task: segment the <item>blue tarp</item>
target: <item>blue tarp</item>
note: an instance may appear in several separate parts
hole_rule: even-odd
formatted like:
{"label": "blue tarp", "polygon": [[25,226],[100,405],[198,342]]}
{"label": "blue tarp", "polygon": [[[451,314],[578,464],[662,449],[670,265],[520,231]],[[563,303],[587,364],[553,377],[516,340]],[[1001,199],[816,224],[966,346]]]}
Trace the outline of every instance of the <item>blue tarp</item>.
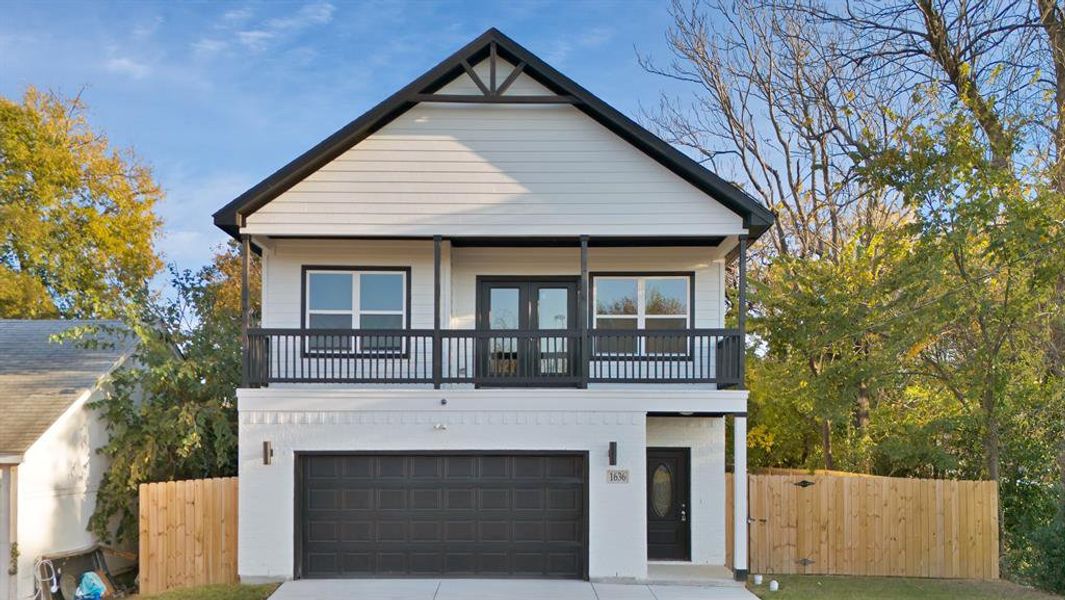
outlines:
{"label": "blue tarp", "polygon": [[106,590],[104,583],[96,573],[91,571],[83,574],[74,595],[74,600],[101,600]]}

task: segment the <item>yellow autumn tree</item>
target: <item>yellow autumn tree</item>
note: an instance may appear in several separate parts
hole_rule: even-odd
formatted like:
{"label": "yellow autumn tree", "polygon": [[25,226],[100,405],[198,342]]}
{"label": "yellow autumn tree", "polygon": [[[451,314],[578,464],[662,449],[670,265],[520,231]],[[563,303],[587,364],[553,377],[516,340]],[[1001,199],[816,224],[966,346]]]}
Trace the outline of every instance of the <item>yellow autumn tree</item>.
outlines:
{"label": "yellow autumn tree", "polygon": [[149,170],[130,150],[113,148],[107,137],[89,126],[84,103],[78,98],[65,98],[29,87],[18,102],[0,96],[0,318],[105,317],[117,315],[117,307],[144,290],[148,280],[162,267],[153,247],[161,222],[152,210],[163,194]]}

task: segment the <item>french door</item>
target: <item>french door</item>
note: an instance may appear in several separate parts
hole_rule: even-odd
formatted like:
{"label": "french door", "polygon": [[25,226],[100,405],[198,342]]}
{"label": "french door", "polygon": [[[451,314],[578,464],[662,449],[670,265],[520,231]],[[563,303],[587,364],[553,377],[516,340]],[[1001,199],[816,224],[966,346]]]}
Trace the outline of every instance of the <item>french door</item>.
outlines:
{"label": "french door", "polygon": [[479,332],[477,346],[478,382],[483,385],[573,385],[578,382],[576,320],[577,279],[564,277],[532,278],[479,278],[477,328]]}

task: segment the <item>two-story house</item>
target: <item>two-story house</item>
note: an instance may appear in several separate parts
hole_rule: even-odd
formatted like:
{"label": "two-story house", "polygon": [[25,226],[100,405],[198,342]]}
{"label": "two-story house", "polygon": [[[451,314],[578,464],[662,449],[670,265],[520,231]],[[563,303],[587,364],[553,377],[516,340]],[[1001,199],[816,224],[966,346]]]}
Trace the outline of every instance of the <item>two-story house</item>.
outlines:
{"label": "two-story house", "polygon": [[[246,323],[244,384],[239,391],[239,572],[244,579],[327,577],[536,577],[646,580],[660,561],[727,566],[740,578],[746,574],[746,482],[736,477],[734,565],[726,565],[726,421],[732,415],[735,471],[746,473],[746,392],[743,387],[746,245],[771,227],[774,215],[753,199],[643,128],[493,28],[218,211],[214,223],[243,242],[246,269],[251,251],[262,256],[262,324]],[[739,261],[739,327],[726,329],[726,266]]]}

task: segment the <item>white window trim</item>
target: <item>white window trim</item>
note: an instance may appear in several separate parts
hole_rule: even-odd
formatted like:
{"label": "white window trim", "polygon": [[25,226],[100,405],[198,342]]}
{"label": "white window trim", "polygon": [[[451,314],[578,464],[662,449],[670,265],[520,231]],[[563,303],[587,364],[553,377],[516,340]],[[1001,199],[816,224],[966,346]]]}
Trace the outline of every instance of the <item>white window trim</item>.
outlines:
{"label": "white window trim", "polygon": [[[407,329],[408,317],[407,299],[409,282],[408,271],[400,269],[391,270],[373,269],[306,269],[305,274],[304,292],[306,296],[303,301],[305,307],[304,314],[305,329],[310,329],[311,314],[324,315],[351,315],[353,330],[361,330],[362,315],[401,315],[400,329]],[[361,292],[361,275],[376,274],[399,275],[402,281],[400,310],[360,310]],[[351,309],[312,309],[310,296],[311,292],[311,276],[317,274],[328,274],[332,275],[345,274],[352,278],[352,288]],[[368,349],[365,352],[376,353],[401,354],[405,352],[406,341],[404,338],[401,349],[394,350]],[[361,337],[354,337],[355,343],[353,348],[349,348],[349,352],[360,353],[364,351],[361,347]],[[326,350],[313,350],[317,353],[330,352]]]}
{"label": "white window trim", "polygon": [[[592,286],[593,328],[598,329],[599,318],[610,319],[630,319],[634,318],[638,321],[635,332],[646,331],[646,324],[648,320],[662,319],[675,319],[682,318],[686,321],[683,329],[690,329],[692,325],[692,278],[687,275],[656,275],[652,273],[644,275],[595,275],[592,279]],[[650,315],[646,314],[646,280],[682,280],[685,285],[684,295],[687,311],[683,314],[664,315],[660,314]],[[637,281],[637,311],[636,315],[614,314],[602,314],[598,312],[598,303],[597,298],[598,282],[602,280],[633,280]],[[653,356],[658,357],[683,356],[688,353],[659,353],[647,354],[645,346],[646,337],[638,337],[638,346],[635,353],[619,352],[596,353],[602,356]]]}

